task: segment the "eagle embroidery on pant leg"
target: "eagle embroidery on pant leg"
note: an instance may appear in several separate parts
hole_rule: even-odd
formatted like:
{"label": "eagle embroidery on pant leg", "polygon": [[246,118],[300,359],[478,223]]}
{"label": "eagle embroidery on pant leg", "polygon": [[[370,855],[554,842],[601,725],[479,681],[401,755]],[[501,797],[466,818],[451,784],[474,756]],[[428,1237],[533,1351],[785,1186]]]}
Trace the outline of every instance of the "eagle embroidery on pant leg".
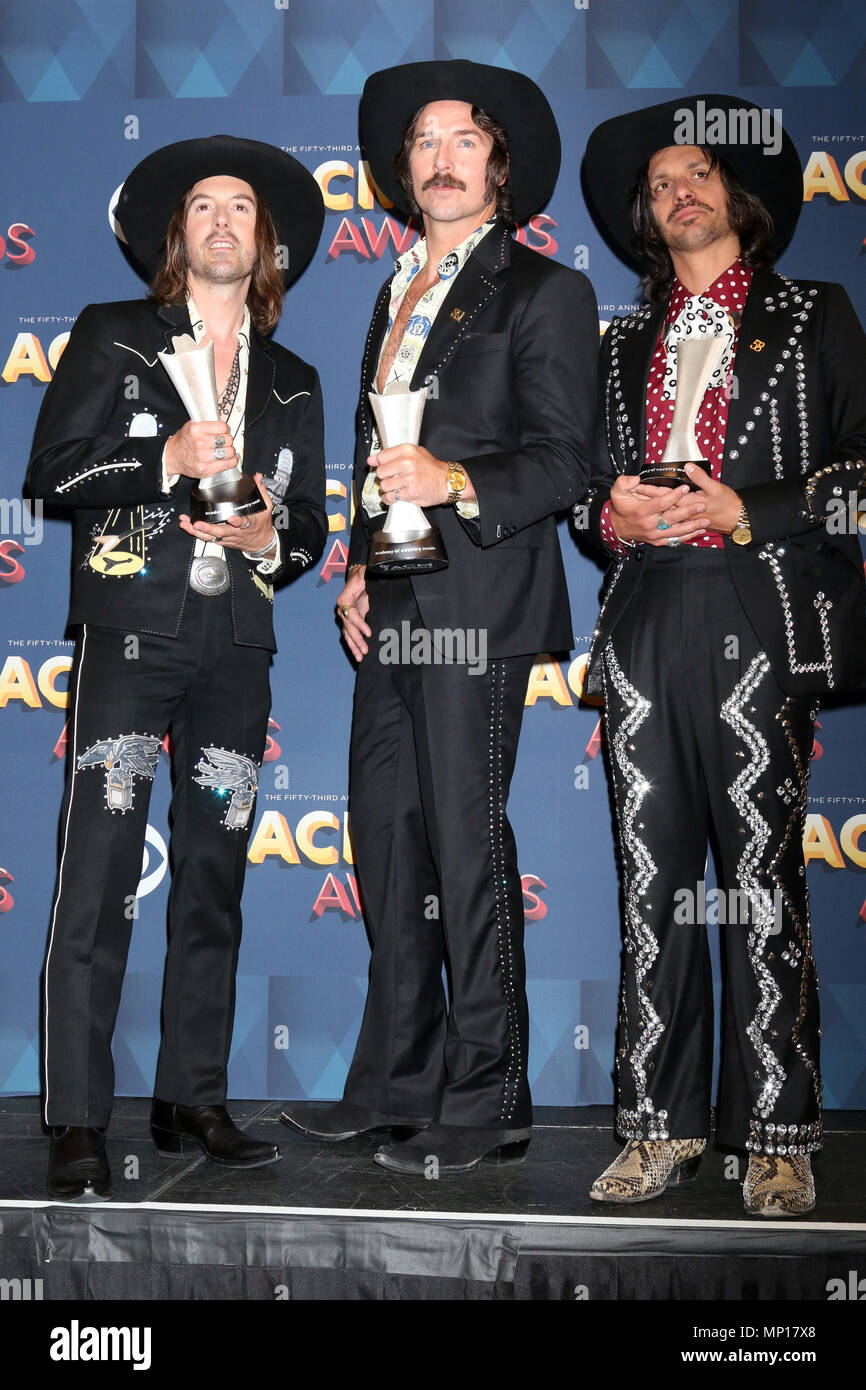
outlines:
{"label": "eagle embroidery on pant leg", "polygon": [[202,749],[203,755],[196,766],[197,775],[193,780],[203,787],[216,790],[220,795],[232,794],[223,822],[228,828],[241,829],[247,826],[257,790],[258,766],[251,758],[220,748],[210,747]]}
{"label": "eagle embroidery on pant leg", "polygon": [[152,780],[155,774],[161,740],[155,736],[139,735],[134,733],[98,741],[78,757],[77,770],[91,766],[103,765],[106,770],[105,796],[108,809],[124,813],[133,806],[133,778],[136,776]]}

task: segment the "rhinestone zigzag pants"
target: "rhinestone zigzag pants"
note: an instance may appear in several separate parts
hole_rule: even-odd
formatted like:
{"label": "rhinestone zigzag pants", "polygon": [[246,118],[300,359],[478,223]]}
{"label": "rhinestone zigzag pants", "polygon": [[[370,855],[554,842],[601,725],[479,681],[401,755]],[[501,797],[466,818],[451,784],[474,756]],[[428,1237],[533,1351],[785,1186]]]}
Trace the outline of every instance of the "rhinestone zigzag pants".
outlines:
{"label": "rhinestone zigzag pants", "polygon": [[[719,1140],[757,1152],[805,1152],[820,1146],[819,1014],[806,882],[801,844],[814,716],[811,700],[787,697],[780,689],[738,600],[722,550],[652,548],[640,587],[611,635],[604,655],[607,742],[620,844],[625,930],[617,1055],[618,1131],[625,1137],[700,1137],[708,1134],[714,1027],[707,924],[719,923],[723,976],[722,1063],[719,1090]],[[705,892],[708,844],[717,863],[718,891]]]}

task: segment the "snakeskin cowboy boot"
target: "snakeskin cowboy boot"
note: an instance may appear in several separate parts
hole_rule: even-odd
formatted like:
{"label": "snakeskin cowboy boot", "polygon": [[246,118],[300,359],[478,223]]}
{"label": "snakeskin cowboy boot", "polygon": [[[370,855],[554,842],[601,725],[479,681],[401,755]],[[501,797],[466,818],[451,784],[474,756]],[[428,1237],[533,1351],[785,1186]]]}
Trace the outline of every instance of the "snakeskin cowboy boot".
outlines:
{"label": "snakeskin cowboy boot", "polygon": [[621,1203],[633,1203],[648,1200],[662,1194],[668,1186],[680,1185],[694,1180],[706,1145],[704,1138],[652,1141],[630,1140],[615,1160],[593,1184],[589,1195],[594,1200]]}
{"label": "snakeskin cowboy boot", "polygon": [[743,1188],[745,1211],[767,1217],[797,1216],[812,1211],[815,1205],[815,1190],[809,1155],[774,1156],[766,1155],[751,1155]]}

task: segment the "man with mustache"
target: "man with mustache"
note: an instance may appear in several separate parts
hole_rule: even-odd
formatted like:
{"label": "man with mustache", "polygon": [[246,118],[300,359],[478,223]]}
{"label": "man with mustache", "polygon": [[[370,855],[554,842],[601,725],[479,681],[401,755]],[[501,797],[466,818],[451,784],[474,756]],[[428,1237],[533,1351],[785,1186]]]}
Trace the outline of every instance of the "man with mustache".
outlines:
{"label": "man with mustache", "polygon": [[[143,159],[122,186],[117,215],[131,252],[151,283],[149,300],[87,306],[79,317],[40,412],[26,481],[31,494],[74,511],[72,623],[78,630],[60,864],[45,966],[45,1119],[52,1132],[47,1192],[56,1199],[108,1198],[112,1187],[105,1139],[115,1091],[111,1045],[137,899],[151,787],[163,736],[170,733],[174,779],[168,938],[151,1133],[161,1153],[203,1152],[215,1164],[246,1168],[274,1162],[280,1151],[239,1131],[225,1109],[246,854],[270,705],[269,670],[274,650],[273,587],[316,561],[326,537],[321,395],[316,370],[271,340],[286,292],[313,254],[323,223],[322,199],[313,177],[291,156],[259,142],[218,136],[169,145]],[[192,420],[158,354],[177,352],[177,338],[213,347],[217,419]],[[193,489],[235,465],[242,466],[260,509],[208,522],[190,516]]]}
{"label": "man with mustache", "polygon": [[[799,157],[785,132],[775,151],[742,137],[763,127],[760,110],[730,96],[683,98],[605,122],[591,135],[584,170],[595,213],[625,261],[642,265],[647,306],[612,324],[604,339],[600,374],[606,449],[588,498],[591,532],[611,563],[587,673],[587,690],[603,695],[621,854],[626,933],[617,1050],[618,1132],[627,1146],[590,1189],[594,1200],[639,1203],[694,1175],[709,1134],[713,1041],[713,995],[702,896],[709,838],[713,841],[725,915],[721,914],[726,989],[717,1139],[750,1155],[743,1191],[746,1211],[769,1218],[806,1213],[816,1202],[810,1157],[822,1144],[818,1000],[802,842],[814,717],[822,695],[866,689],[866,628],[862,558],[856,533],[838,525],[838,499],[863,494],[866,447],[866,339],[842,286],[772,274],[771,265],[793,235],[803,196]],[[684,360],[678,349],[702,344],[715,356],[696,391],[695,452],[686,453],[685,483],[677,484],[665,455]],[[720,114],[727,136],[707,148],[679,142],[698,104]]]}
{"label": "man with mustache", "polygon": [[[347,582],[337,601],[345,642],[358,664],[351,745],[350,808],[359,884],[373,950],[367,1004],[342,1101],[324,1108],[309,1103],[286,1106],[285,1123],[328,1142],[371,1132],[422,1129],[416,1136],[380,1147],[375,1161],[403,1173],[468,1171],[484,1160],[521,1162],[531,1133],[522,895],[514,838],[505,812],[529,674],[536,652],[569,649],[573,639],[555,516],[586,486],[592,443],[597,320],[593,291],[586,278],[529,250],[512,238],[513,221],[526,221],[552,194],[559,167],[559,135],[549,104],[535,84],[516,72],[459,61],[411,64],[372,75],[361,102],[361,142],[378,186],[401,210],[421,217],[424,236],[400,258],[377,301],[364,357],[355,464],[358,505],[352,531]],[[407,577],[367,574],[367,550],[392,500],[420,503],[442,534],[448,567]],[[419,444],[380,449],[367,393],[395,381],[429,389]],[[459,632],[483,642],[483,664],[388,664],[383,639],[405,627],[413,633]]]}

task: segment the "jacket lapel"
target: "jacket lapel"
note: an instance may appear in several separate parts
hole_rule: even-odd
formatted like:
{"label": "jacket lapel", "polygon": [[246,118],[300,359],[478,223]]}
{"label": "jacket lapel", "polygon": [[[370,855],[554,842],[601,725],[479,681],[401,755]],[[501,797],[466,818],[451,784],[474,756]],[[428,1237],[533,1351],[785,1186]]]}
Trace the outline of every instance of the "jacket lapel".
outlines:
{"label": "jacket lapel", "polygon": [[793,349],[786,340],[792,333],[793,322],[788,305],[788,287],[781,277],[768,271],[757,270],[753,274],[740,326],[733,369],[734,385],[727,422],[723,468],[725,481],[734,488],[751,472],[748,446],[757,430],[755,417],[764,409],[761,396],[776,396],[791,389],[789,379],[793,374]]}
{"label": "jacket lapel", "polygon": [[[644,465],[646,454],[646,394],[649,373],[666,305],[652,305],[638,311],[632,329],[619,339],[619,373],[612,371],[611,422],[617,437],[616,423],[619,403],[615,393],[621,389],[624,406],[623,431],[626,443],[625,472],[639,472]],[[636,458],[628,448],[629,437],[625,430],[626,425],[630,426],[637,450]]]}
{"label": "jacket lapel", "polygon": [[368,392],[375,389],[375,378],[381,344],[387,325],[393,276],[383,286],[377,299],[366,341],[362,366],[361,395],[361,417],[367,454],[372,446],[372,434],[373,418],[368,396]]}
{"label": "jacket lapel", "polygon": [[[411,389],[420,389],[428,376],[433,375],[444,367],[481,309],[502,287],[496,276],[510,263],[510,231],[498,223],[477,245],[455,279],[440,307],[418,360],[410,383]],[[361,395],[361,416],[366,452],[371,448],[373,419],[367,393],[375,388],[375,378],[381,344],[386,331],[392,284],[390,279],[383,287],[376,304],[367,338],[362,368]]]}
{"label": "jacket lapel", "polygon": [[245,414],[245,431],[262,415],[268,403],[274,383],[275,371],[275,363],[269,349],[269,343],[256,330],[252,328],[250,345],[249,368]]}
{"label": "jacket lapel", "polygon": [[165,344],[163,350],[171,350],[173,337],[185,333],[192,336],[192,329],[187,304],[159,305],[158,310],[159,316],[162,321],[161,326],[164,334]]}
{"label": "jacket lapel", "polygon": [[510,231],[498,222],[477,245],[454,280],[439,308],[415,368],[411,383],[412,389],[420,389],[428,376],[435,375],[445,367],[462,339],[469,331],[479,312],[502,288],[497,275],[510,264]]}

